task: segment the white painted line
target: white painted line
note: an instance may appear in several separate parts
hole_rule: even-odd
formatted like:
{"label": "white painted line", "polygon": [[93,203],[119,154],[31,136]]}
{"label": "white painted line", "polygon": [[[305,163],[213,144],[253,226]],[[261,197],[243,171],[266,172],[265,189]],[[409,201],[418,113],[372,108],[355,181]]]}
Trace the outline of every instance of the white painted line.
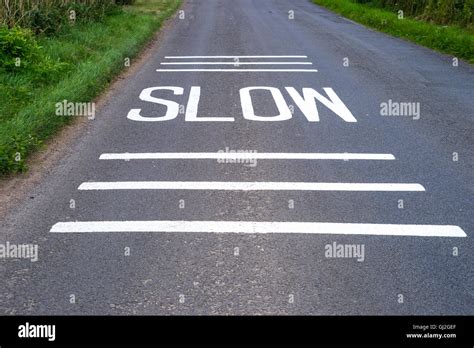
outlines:
{"label": "white painted line", "polygon": [[237,66],[242,65],[311,65],[314,63],[308,62],[237,62],[239,63],[233,62],[164,62],[160,64],[163,65],[233,65]]}
{"label": "white painted line", "polygon": [[165,56],[165,59],[225,59],[244,58],[242,59],[249,58],[261,59],[272,58],[276,58],[274,59],[281,58],[285,58],[289,59],[293,58],[298,59],[302,59],[309,58],[305,55],[259,55],[241,56],[237,55],[235,56]]}
{"label": "white painted line", "polygon": [[404,191],[415,192],[426,191],[421,184],[403,183],[337,183],[271,182],[230,182],[208,181],[126,181],[124,182],[89,182],[83,183],[79,186],[78,190],[224,190],[247,191],[265,190],[274,191],[393,191],[400,192]]}
{"label": "white painted line", "polygon": [[192,152],[190,153],[105,153],[100,156],[100,160],[143,160],[166,159],[252,159],[270,159],[293,160],[395,160],[394,155],[390,154],[356,153],[231,153],[227,152],[223,153],[217,152]]}
{"label": "white painted line", "polygon": [[314,69],[157,69],[156,72],[318,72],[318,70]]}
{"label": "white painted line", "polygon": [[443,225],[412,225],[390,224],[366,224],[342,223],[296,222],[264,222],[222,221],[94,221],[88,222],[58,222],[49,231],[55,233],[83,233],[106,232],[163,232],[208,233],[286,233],[309,234],[352,235],[406,236],[419,237],[466,237],[465,233],[459,226]]}

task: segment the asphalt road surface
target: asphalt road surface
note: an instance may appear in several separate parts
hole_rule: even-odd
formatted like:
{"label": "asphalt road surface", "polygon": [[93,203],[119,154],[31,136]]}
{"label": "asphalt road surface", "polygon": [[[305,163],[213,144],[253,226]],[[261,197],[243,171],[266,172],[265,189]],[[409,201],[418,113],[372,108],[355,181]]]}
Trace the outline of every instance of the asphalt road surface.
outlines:
{"label": "asphalt road surface", "polygon": [[457,67],[452,58],[358,25],[305,0],[212,0],[188,0],[170,23],[147,61],[121,83],[87,126],[87,131],[70,145],[53,168],[2,221],[2,244],[38,244],[38,260],[7,258],[1,261],[0,312],[6,314],[305,314],[317,315],[362,314],[474,314],[473,247],[473,163],[474,69],[461,61]]}

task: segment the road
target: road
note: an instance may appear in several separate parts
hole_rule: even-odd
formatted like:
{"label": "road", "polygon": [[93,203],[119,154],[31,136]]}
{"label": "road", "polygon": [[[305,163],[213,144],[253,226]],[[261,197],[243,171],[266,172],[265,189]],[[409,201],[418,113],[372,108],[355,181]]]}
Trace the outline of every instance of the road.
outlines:
{"label": "road", "polygon": [[[463,62],[454,67],[452,58],[358,25],[305,0],[212,0],[188,0],[167,27],[147,60],[120,83],[87,126],[87,131],[66,148],[61,158],[2,221],[1,242],[38,244],[38,261],[6,259],[1,262],[0,312],[4,314],[266,314],[339,315],[474,314],[473,245],[473,162],[474,69]],[[405,116],[393,116],[400,103],[413,103]],[[384,104],[393,114],[384,116]]]}

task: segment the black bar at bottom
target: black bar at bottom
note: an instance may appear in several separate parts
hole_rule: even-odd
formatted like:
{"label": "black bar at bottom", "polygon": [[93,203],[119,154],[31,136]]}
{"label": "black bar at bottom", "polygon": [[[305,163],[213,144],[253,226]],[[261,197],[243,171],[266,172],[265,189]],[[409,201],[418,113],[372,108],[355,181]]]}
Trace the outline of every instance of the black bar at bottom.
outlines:
{"label": "black bar at bottom", "polygon": [[[346,316],[342,317],[330,316],[292,317],[288,316],[274,317],[265,316],[251,317],[199,317],[181,316],[177,317],[111,316],[55,316],[51,317],[3,316],[0,320],[0,348],[31,345],[38,346],[81,344],[113,345],[124,344],[132,346],[151,344],[175,345],[224,344],[283,344],[292,346],[306,344],[342,345],[369,344],[428,346],[442,345],[452,347],[473,347],[473,316],[392,316],[388,317],[376,316]],[[44,325],[54,325],[54,340],[52,340],[52,326]],[[30,337],[40,335],[44,337]]]}

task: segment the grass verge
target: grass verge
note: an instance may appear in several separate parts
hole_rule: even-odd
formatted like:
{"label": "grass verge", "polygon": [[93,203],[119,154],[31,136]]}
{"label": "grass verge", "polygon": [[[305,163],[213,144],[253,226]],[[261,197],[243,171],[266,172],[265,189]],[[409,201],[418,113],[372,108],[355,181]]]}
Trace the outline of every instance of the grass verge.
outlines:
{"label": "grass verge", "polygon": [[354,3],[350,0],[313,0],[314,3],[325,7],[350,19],[383,32],[396,36],[456,57],[474,64],[474,34],[468,29],[464,29],[454,26],[445,26],[437,25],[410,18],[399,19],[397,14],[383,9],[374,7],[370,5]]}
{"label": "grass verge", "polygon": [[117,11],[99,22],[73,25],[52,37],[40,37],[38,41],[44,54],[54,61],[61,62],[63,68],[38,82],[36,75],[30,73],[14,74],[6,72],[0,73],[0,174],[3,175],[26,170],[25,158],[36,150],[63,125],[71,121],[72,117],[56,116],[56,103],[63,101],[82,103],[89,102],[100,94],[123,68],[125,59],[134,57],[153,36],[164,20],[172,15],[180,5],[181,0],[137,0],[135,5]]}

